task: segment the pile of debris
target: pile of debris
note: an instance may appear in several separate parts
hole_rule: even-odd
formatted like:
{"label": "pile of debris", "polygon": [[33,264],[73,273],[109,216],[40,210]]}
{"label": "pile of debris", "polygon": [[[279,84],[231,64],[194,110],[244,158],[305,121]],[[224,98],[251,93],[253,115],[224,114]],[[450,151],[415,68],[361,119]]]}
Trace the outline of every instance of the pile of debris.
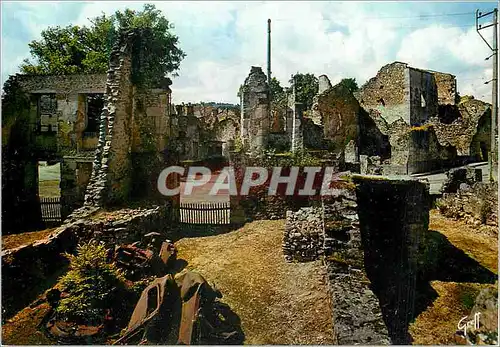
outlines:
{"label": "pile of debris", "polygon": [[286,222],[282,246],[286,261],[298,261],[300,262],[316,260],[323,254],[323,249],[324,235],[322,209],[319,207],[307,207],[299,209],[297,212],[287,211],[286,218]]}
{"label": "pile of debris", "polygon": [[[63,300],[75,294],[66,292],[63,286],[57,285],[47,292],[44,299],[51,307],[40,326],[47,336],[59,343],[68,344],[107,344],[114,341],[114,344],[200,344],[241,343],[244,336],[240,328],[232,322],[228,314],[232,311],[217,299],[223,296],[199,274],[191,271],[184,271],[177,275],[177,251],[172,241],[163,239],[160,233],[153,232],[144,236],[143,240],[130,244],[124,244],[108,250],[105,262],[112,265],[123,277],[126,284],[125,290],[114,296],[112,302],[107,302],[104,317],[95,321],[80,319],[73,320],[59,314],[58,308]],[[124,321],[134,309],[128,322]]]}
{"label": "pile of debris", "polygon": [[440,212],[445,216],[451,218],[464,220],[466,223],[478,226],[484,225],[496,228],[498,227],[498,183],[484,183],[478,182],[471,186],[462,183],[462,187],[455,193],[445,193],[442,198],[438,199],[436,204]]}

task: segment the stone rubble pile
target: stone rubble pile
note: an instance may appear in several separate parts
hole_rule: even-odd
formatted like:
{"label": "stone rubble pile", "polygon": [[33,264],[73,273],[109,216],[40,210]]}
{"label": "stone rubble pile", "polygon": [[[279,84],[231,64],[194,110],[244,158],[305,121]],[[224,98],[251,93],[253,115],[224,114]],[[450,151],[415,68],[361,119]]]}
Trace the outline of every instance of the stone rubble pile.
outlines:
{"label": "stone rubble pile", "polygon": [[498,183],[485,183],[479,182],[470,186],[466,184],[462,183],[462,188],[455,193],[445,193],[442,198],[438,199],[436,204],[440,212],[447,217],[458,219],[462,220],[469,224],[477,226],[484,225],[498,228]]}
{"label": "stone rubble pile", "polygon": [[318,259],[323,253],[323,248],[324,238],[322,209],[318,207],[304,207],[295,212],[287,210],[285,230],[283,240],[283,250],[286,261],[312,261]]}
{"label": "stone rubble pile", "polygon": [[469,186],[469,187],[478,182],[482,181],[482,169],[475,169],[471,167],[467,166],[467,167],[455,168],[446,172],[447,179],[445,180],[441,189],[441,193],[456,193],[460,189]]}

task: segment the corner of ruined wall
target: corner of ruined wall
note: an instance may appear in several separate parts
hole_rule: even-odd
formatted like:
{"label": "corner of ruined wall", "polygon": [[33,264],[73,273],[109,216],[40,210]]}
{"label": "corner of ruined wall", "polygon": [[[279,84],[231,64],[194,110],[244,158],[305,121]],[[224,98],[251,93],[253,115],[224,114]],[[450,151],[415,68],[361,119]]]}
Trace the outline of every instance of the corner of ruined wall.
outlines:
{"label": "corner of ruined wall", "polygon": [[323,200],[324,228],[324,263],[326,267],[328,276],[328,286],[331,297],[335,343],[342,345],[365,344],[388,345],[391,341],[381,311],[379,300],[373,291],[365,269],[365,260],[357,210],[357,202],[354,187],[350,184],[336,191],[333,196]]}

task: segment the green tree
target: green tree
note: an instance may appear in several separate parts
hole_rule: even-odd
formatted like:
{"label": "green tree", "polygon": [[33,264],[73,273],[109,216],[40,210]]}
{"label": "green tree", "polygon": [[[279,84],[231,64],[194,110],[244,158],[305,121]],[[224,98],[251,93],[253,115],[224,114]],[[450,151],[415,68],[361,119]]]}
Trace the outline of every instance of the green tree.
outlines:
{"label": "green tree", "polygon": [[291,84],[293,84],[295,80],[296,90],[296,97],[297,101],[303,103],[307,110],[311,108],[313,104],[313,97],[317,94],[318,90],[318,78],[314,74],[306,73],[308,74],[297,73],[293,75],[289,82]]}
{"label": "green tree", "polygon": [[270,96],[272,100],[276,100],[282,98],[285,92],[284,88],[281,85],[279,81],[274,77],[272,77],[271,81],[269,86]]}
{"label": "green tree", "polygon": [[25,59],[20,68],[23,73],[40,75],[49,74],[106,73],[111,50],[121,30],[134,29],[144,29],[142,44],[136,51],[142,50],[140,65],[159,81],[171,73],[175,75],[185,54],[179,47],[178,37],[171,32],[173,26],[153,4],[146,4],[140,12],[128,9],[122,12],[117,10],[112,16],[101,15],[90,20],[90,26],[49,27],[41,33],[42,38],[38,41],[34,40],[29,45],[31,55],[33,60]]}
{"label": "green tree", "polygon": [[340,85],[346,86],[349,91],[354,92],[358,90],[359,90],[359,88],[355,78],[344,78],[339,82],[339,86]]}

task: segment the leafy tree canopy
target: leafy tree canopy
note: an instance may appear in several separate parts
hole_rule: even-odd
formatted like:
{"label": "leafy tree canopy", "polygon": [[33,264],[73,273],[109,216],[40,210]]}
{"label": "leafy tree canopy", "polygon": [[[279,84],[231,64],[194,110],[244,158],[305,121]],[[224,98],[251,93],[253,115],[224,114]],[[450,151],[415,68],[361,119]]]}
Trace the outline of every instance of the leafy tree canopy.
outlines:
{"label": "leafy tree canopy", "polygon": [[274,77],[273,76],[271,80],[269,86],[270,96],[272,100],[276,100],[282,97],[285,91],[278,80]]}
{"label": "leafy tree canopy", "polygon": [[293,75],[289,82],[291,84],[293,84],[295,80],[296,90],[296,97],[297,101],[303,103],[307,110],[311,108],[313,104],[313,100],[314,96],[318,93],[318,78],[314,74],[306,73],[308,74],[297,73]]}
{"label": "leafy tree canopy", "polygon": [[38,41],[34,40],[29,45],[33,60],[25,59],[20,68],[23,73],[40,75],[49,74],[73,74],[106,73],[111,50],[121,30],[134,29],[147,29],[148,35],[144,36],[145,42],[141,48],[148,54],[143,54],[141,65],[151,70],[151,74],[162,78],[171,73],[175,75],[185,54],[179,47],[178,37],[171,33],[173,26],[153,4],[146,4],[140,12],[128,9],[124,11],[116,11],[112,16],[101,15],[90,20],[90,26],[49,27],[41,33],[42,38]]}
{"label": "leafy tree canopy", "polygon": [[338,83],[341,85],[345,86],[350,92],[354,92],[358,90],[359,90],[359,88],[355,78],[344,78]]}

